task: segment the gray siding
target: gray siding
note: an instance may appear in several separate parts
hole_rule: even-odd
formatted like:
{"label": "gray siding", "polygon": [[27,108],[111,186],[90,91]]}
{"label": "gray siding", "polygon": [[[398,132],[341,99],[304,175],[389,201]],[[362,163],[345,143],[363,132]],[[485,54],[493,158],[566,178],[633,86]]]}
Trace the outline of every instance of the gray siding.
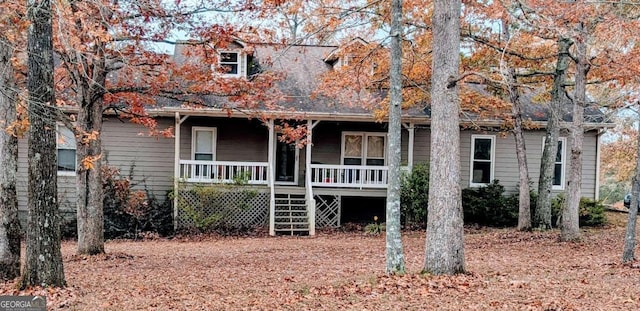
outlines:
{"label": "gray siding", "polygon": [[256,120],[221,118],[212,118],[190,117],[181,125],[180,146],[181,150],[179,159],[188,160],[192,159],[192,131],[194,127],[211,127],[216,128],[216,161],[245,161],[264,162],[268,161],[268,128]]}
{"label": "gray siding", "polygon": [[430,156],[430,130],[424,128],[418,127],[415,129],[414,146],[414,163],[428,163]]}
{"label": "gray siding", "polygon": [[[467,131],[461,133],[460,159],[461,169],[461,184],[462,188],[466,188],[470,186],[471,137],[475,134],[484,135],[495,135],[495,148],[494,179],[498,179],[510,194],[517,192],[518,182],[518,166],[515,151],[515,142],[512,134],[504,136],[499,134]],[[583,157],[583,171],[582,196],[591,198],[595,198],[596,190],[596,174],[597,160],[596,149],[597,137],[595,132],[589,132],[585,134]],[[531,185],[536,190],[540,171],[540,164],[542,154],[544,131],[529,131],[525,133],[528,167]],[[562,134],[561,137],[566,137],[566,145],[564,165],[565,179],[568,171],[570,153],[569,138]],[[559,193],[565,190],[553,190],[554,193]]]}
{"label": "gray siding", "polygon": [[[103,160],[110,164],[119,168],[124,176],[132,172],[133,182],[139,190],[145,187],[161,200],[165,199],[165,193],[173,187],[174,161],[174,138],[148,137],[146,128],[127,122],[121,122],[114,118],[105,118],[103,135]],[[180,139],[180,159],[191,159],[191,145],[192,127],[216,127],[216,161],[257,161],[266,162],[268,158],[268,129],[260,121],[243,119],[190,117],[182,124]],[[472,134],[495,135],[495,165],[494,176],[511,193],[517,192],[518,173],[513,136],[469,131],[461,131],[460,160],[461,168],[460,183],[463,189],[470,186],[470,164],[471,138]],[[386,133],[386,123],[366,123],[322,121],[314,129],[311,161],[315,163],[332,164],[340,164],[342,132],[347,131],[379,132]],[[596,178],[597,156],[596,152],[597,136],[593,131],[585,135],[582,196],[594,198],[596,193]],[[531,181],[533,188],[537,187],[542,143],[543,131],[528,131],[526,135],[527,153]],[[18,192],[19,206],[23,218],[27,205],[27,140],[22,138],[19,142]],[[62,211],[74,215],[75,205],[75,176],[58,176],[58,186]],[[415,130],[414,163],[428,163],[430,154],[430,131],[425,127],[417,126]],[[299,172],[298,185],[304,185],[306,147],[299,151]],[[408,130],[402,129],[402,163],[408,163]],[[158,118],[159,128],[166,128],[174,125],[174,118]],[[567,140],[564,170],[568,168],[569,148]]]}
{"label": "gray siding", "polygon": [[[174,144],[173,138],[160,138],[147,136],[148,130],[142,126],[114,119],[106,118],[103,127],[103,159],[109,165],[118,167],[123,175],[128,176],[132,171],[133,183],[137,189],[148,188],[159,200],[164,200],[166,191],[171,189],[173,184],[172,178],[173,174]],[[20,139],[19,143],[18,176],[18,183],[17,187],[19,202],[19,208],[22,212],[27,210],[27,139]],[[58,176],[58,189],[60,201],[60,208],[63,213],[75,214],[75,176]],[[158,119],[159,128],[165,128],[173,125],[173,119]]]}
{"label": "gray siding", "polygon": [[[18,200],[18,206],[21,220],[25,220],[28,201],[28,181],[27,177],[28,173],[28,146],[26,137],[19,140],[19,145],[17,181],[16,189]],[[57,186],[58,188],[60,207],[61,212],[66,218],[66,214],[75,214],[75,176],[58,176]]]}
{"label": "gray siding", "polygon": [[[127,176],[132,173],[132,182],[139,189],[147,188],[159,199],[164,200],[167,191],[173,188],[174,163],[174,138],[150,137],[146,128],[129,122],[121,122],[113,118],[105,119],[103,130],[103,158],[108,165],[119,167],[122,175]],[[164,129],[174,125],[173,119],[163,118],[158,118],[158,128]]]}

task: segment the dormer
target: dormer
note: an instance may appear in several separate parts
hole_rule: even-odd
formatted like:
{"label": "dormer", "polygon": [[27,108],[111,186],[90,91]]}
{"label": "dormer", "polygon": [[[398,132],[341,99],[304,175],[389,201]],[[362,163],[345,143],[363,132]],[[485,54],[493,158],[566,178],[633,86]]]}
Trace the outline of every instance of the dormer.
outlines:
{"label": "dormer", "polygon": [[368,42],[363,39],[358,37],[351,40],[345,44],[335,49],[325,57],[324,61],[329,64],[335,69],[337,69],[341,67],[350,65],[354,57],[353,53],[351,52],[369,44]]}
{"label": "dormer", "polygon": [[216,49],[218,58],[217,67],[212,69],[216,72],[221,74],[225,77],[236,78],[245,78],[253,73],[252,67],[253,65],[253,53],[241,40],[235,40],[222,47]]}

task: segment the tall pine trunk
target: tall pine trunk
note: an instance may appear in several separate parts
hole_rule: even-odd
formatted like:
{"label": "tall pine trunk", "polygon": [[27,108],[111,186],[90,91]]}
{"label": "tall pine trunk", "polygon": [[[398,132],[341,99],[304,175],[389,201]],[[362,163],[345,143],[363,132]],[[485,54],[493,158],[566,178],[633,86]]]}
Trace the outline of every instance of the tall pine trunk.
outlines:
{"label": "tall pine trunk", "polygon": [[[576,63],[575,90],[573,106],[573,121],[571,127],[571,150],[569,164],[569,170],[566,195],[566,203],[562,211],[562,222],[560,239],[563,241],[576,241],[580,239],[579,218],[579,207],[581,196],[582,172],[582,167],[583,159],[582,154],[584,138],[584,132],[583,119],[586,96],[586,89],[587,75],[590,68],[588,60],[586,37],[576,39]],[[583,30],[581,24],[579,30]]]}
{"label": "tall pine trunk", "polygon": [[0,91],[0,138],[0,280],[9,280],[20,276],[20,253],[21,235],[18,214],[16,183],[18,144],[17,137],[6,131],[6,128],[16,121],[16,86],[13,68],[11,61],[13,50],[10,43],[0,34]]}
{"label": "tall pine trunk", "polygon": [[534,218],[534,224],[537,228],[544,229],[550,229],[552,226],[551,220],[552,216],[551,205],[551,193],[553,182],[555,163],[558,147],[560,114],[562,114],[562,108],[565,97],[564,88],[569,59],[569,49],[572,43],[570,39],[561,37],[558,41],[558,55],[551,96],[551,101],[547,115],[547,124],[544,148],[541,160],[539,181],[538,186],[538,198]]}
{"label": "tall pine trunk", "polygon": [[22,288],[29,286],[50,286],[59,287],[65,285],[63,266],[61,252],[61,235],[58,209],[57,188],[56,126],[54,105],[55,101],[53,73],[54,65],[52,42],[52,24],[51,5],[49,0],[29,0],[27,10],[30,23],[28,34],[28,57],[27,80],[29,117],[30,123],[28,139],[28,202],[29,210],[26,243],[26,257],[21,283]]}
{"label": "tall pine trunk", "polygon": [[460,54],[460,26],[461,4],[460,0],[435,0],[433,18],[433,46],[431,98],[431,128],[430,183],[424,272],[436,274],[451,274],[465,272],[464,250],[463,219],[461,200],[460,179],[460,140],[458,87],[455,80],[459,76]]}
{"label": "tall pine trunk", "polygon": [[520,231],[527,231],[532,228],[531,215],[530,192],[528,166],[526,151],[526,147],[523,128],[522,106],[516,84],[515,71],[513,68],[509,68],[509,74],[511,77],[509,87],[509,91],[510,101],[512,105],[512,112],[514,116],[514,125],[513,132],[515,143],[517,160],[519,171],[519,208],[517,229]]}
{"label": "tall pine trunk", "polygon": [[[519,201],[518,223],[517,228],[520,232],[530,230],[532,226],[531,219],[529,175],[523,127],[523,110],[517,83],[517,77],[516,70],[512,67],[507,67],[505,74],[505,79],[507,83],[509,96],[509,100],[512,106],[512,112],[514,120],[514,127],[512,131],[514,136],[519,174]],[[509,23],[503,19],[502,25],[504,41],[508,43],[510,39]]]}
{"label": "tall pine trunk", "polygon": [[402,88],[402,50],[401,46],[402,34],[402,27],[401,23],[402,15],[402,0],[392,0],[392,6],[391,35],[390,58],[391,56],[390,79],[389,135],[389,142],[388,146],[389,164],[389,177],[387,193],[386,220],[386,274],[403,274],[405,271],[405,267],[401,236],[400,211],[400,184],[401,118]]}

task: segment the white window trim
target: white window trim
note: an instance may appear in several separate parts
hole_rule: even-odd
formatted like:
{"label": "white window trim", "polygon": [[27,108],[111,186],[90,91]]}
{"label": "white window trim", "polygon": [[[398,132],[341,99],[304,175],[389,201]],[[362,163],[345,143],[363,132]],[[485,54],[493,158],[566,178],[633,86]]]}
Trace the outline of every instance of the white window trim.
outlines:
{"label": "white window trim", "polygon": [[388,165],[387,164],[388,156],[388,144],[387,133],[381,132],[375,132],[353,131],[342,131],[341,148],[341,154],[340,165],[343,165],[345,157],[345,136],[350,135],[357,136],[359,135],[363,137],[362,144],[361,156],[362,162],[361,166],[367,166],[366,161],[369,157],[366,157],[366,153],[368,141],[367,137],[372,136],[384,137],[384,147],[383,154],[384,166]]}
{"label": "white window trim", "polygon": [[[495,151],[496,139],[495,135],[485,135],[473,134],[471,137],[471,143],[469,171],[469,187],[480,187],[489,185],[495,178],[495,160],[496,156]],[[489,183],[473,183],[473,175],[475,147],[475,139],[491,139],[491,147],[490,170],[490,174]],[[487,161],[485,160],[478,160],[481,161]]]}
{"label": "white window trim", "polygon": [[345,67],[350,65],[350,64],[353,60],[353,55],[349,53],[345,53],[347,54],[342,55],[340,59],[340,66],[338,67]]}
{"label": "white window trim", "polygon": [[196,142],[196,132],[199,131],[211,131],[212,133],[212,161],[216,161],[217,147],[217,128],[215,127],[208,127],[194,126],[193,128],[192,126],[191,137],[191,160],[195,160]]}
{"label": "white window trim", "polygon": [[[237,78],[245,76],[244,71],[244,64],[246,64],[247,59],[247,55],[241,51],[239,50],[219,50],[218,53],[218,61],[217,68],[219,69],[214,71],[221,73],[222,76],[232,78]],[[221,72],[218,70],[224,66],[223,64],[220,55],[223,53],[234,53],[238,55],[238,69],[236,74]]]}
{"label": "white window trim", "polygon": [[[567,162],[566,161],[567,140],[566,137],[559,137],[558,140],[562,142],[563,147],[561,151],[561,162],[555,162],[555,154],[553,158],[554,160],[553,164],[555,169],[555,164],[561,164],[560,181],[560,185],[552,185],[552,190],[565,190],[565,185],[566,181],[565,176]],[[546,137],[542,136],[542,152],[544,152],[544,145],[546,141]],[[552,182],[553,184],[553,177]],[[555,170],[554,173],[555,175]]]}
{"label": "white window trim", "polygon": [[[57,170],[57,176],[76,176],[76,172],[78,167],[77,148],[74,143],[75,159],[75,170],[71,171],[63,171]],[[67,128],[64,125],[60,124],[56,124],[56,158],[58,155],[58,151],[59,149],[63,149],[68,150],[65,148],[59,148],[59,139],[60,128],[65,127],[63,128]],[[57,167],[57,162],[56,165]]]}

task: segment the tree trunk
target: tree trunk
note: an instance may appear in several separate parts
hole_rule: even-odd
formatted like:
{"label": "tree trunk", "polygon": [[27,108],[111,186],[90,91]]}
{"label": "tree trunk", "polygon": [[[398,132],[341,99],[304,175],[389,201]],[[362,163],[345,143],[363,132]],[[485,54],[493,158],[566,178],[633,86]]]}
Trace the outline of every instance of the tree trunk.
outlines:
{"label": "tree trunk", "polygon": [[55,108],[51,106],[55,103],[53,72],[54,68],[52,42],[52,21],[50,0],[29,0],[27,10],[30,23],[28,34],[28,55],[27,82],[30,125],[28,139],[28,194],[29,211],[26,244],[26,259],[20,287],[35,286],[64,286],[65,282],[60,245],[61,236],[58,211],[57,188],[56,123],[55,118]]}
{"label": "tree trunk", "polygon": [[[104,89],[107,74],[105,50],[105,42],[94,42],[90,50],[82,57],[77,57],[76,53],[70,56],[73,62],[78,64],[72,73],[78,82],[78,98],[80,103],[76,133],[77,138],[76,143],[77,164],[76,185],[77,197],[76,205],[77,209],[78,253],[90,255],[104,253],[104,226],[103,205],[104,195],[102,187],[101,157],[102,153],[101,143],[103,100]],[[81,29],[86,26],[82,20],[77,20],[75,25]],[[110,17],[112,13],[107,10],[101,10],[101,16]],[[108,27],[103,23],[99,23],[90,27]],[[74,0],[72,4],[72,11],[78,11]]]}
{"label": "tree trunk", "polygon": [[[582,155],[584,136],[583,116],[586,98],[586,81],[588,72],[590,68],[588,61],[586,38],[578,38],[576,41],[576,62],[575,91],[573,103],[573,120],[571,128],[571,153],[569,163],[569,170],[566,195],[566,201],[562,211],[562,222],[560,239],[563,241],[576,241],[580,239],[579,218],[579,207],[581,196],[582,172],[582,164],[583,160]],[[579,30],[583,30],[581,26]]]}
{"label": "tree trunk", "polygon": [[402,34],[402,0],[392,0],[392,7],[390,59],[391,63],[390,72],[390,94],[389,117],[389,127],[388,131],[389,141],[388,145],[389,167],[386,214],[386,274],[405,274],[405,266],[402,246],[400,222],[400,182],[401,140],[401,114],[402,92],[402,50],[401,46]]}
{"label": "tree trunk", "polygon": [[9,133],[4,129],[16,122],[16,110],[17,90],[11,58],[14,54],[10,43],[0,33],[0,91],[0,118],[1,122],[0,133],[0,280],[9,280],[20,276],[20,250],[21,236],[18,212],[16,185],[18,146],[18,141],[16,136]]}
{"label": "tree trunk", "polygon": [[[100,135],[102,128],[102,100],[99,99],[89,104],[84,101],[78,115],[78,125],[82,134],[98,133],[96,139],[77,139],[77,158],[78,164],[76,180],[77,198],[77,209],[78,253],[91,255],[104,253],[104,229],[103,202],[104,196],[102,187],[101,164],[101,139]],[[82,160],[92,159],[91,166],[84,165]]]}
{"label": "tree trunk", "polygon": [[[514,127],[512,131],[514,136],[519,173],[519,208],[517,229],[520,231],[527,231],[532,229],[531,219],[530,196],[528,165],[526,153],[526,147],[523,130],[522,104],[520,101],[520,96],[517,84],[517,76],[514,67],[509,67],[505,76],[507,82],[509,95],[509,100],[512,105],[512,110],[514,121]],[[510,38],[509,25],[504,19],[502,23],[504,41],[509,42]]]}
{"label": "tree trunk", "polygon": [[459,76],[460,54],[460,24],[461,4],[460,0],[436,0],[434,4],[433,25],[433,47],[431,101],[432,118],[431,127],[430,183],[424,272],[436,274],[448,274],[461,273],[465,271],[463,221],[460,184],[460,142],[458,86],[454,80]]}
{"label": "tree trunk", "polygon": [[[623,264],[635,260],[636,234],[636,225],[638,210],[638,200],[640,192],[640,134],[639,134],[637,139],[636,164],[636,173],[633,179],[632,186],[632,196],[630,204],[626,229],[622,259]],[[638,122],[638,134],[640,131],[640,122]]]}
{"label": "tree trunk", "polygon": [[517,89],[514,69],[510,67],[509,72],[511,79],[509,86],[510,101],[512,105],[512,110],[514,117],[514,126],[513,133],[515,141],[517,159],[519,171],[519,209],[517,230],[522,231],[526,231],[531,230],[532,226],[531,220],[530,193],[528,166],[523,128],[522,109],[522,105],[519,99],[519,92]]}
{"label": "tree trunk", "polygon": [[551,97],[551,102],[549,106],[547,126],[543,153],[541,161],[538,188],[538,198],[534,218],[534,223],[537,228],[546,230],[552,227],[551,219],[552,215],[551,208],[551,193],[553,182],[556,155],[559,136],[559,123],[562,112],[562,106],[565,98],[564,91],[564,86],[569,58],[569,48],[572,43],[569,38],[560,38],[558,41],[558,56]]}

